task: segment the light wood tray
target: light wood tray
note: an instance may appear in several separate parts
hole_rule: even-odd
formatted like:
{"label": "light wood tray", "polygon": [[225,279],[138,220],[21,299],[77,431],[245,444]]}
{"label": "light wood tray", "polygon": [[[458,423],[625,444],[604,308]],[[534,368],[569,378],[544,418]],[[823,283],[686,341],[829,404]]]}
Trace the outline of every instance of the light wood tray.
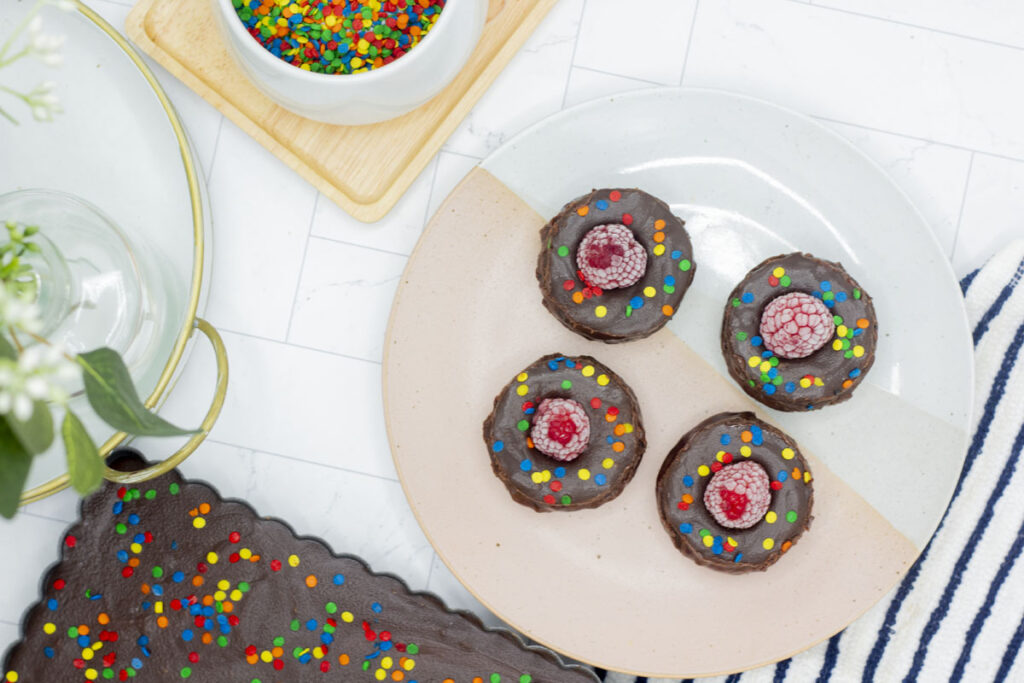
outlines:
{"label": "light wood tray", "polygon": [[[491,0],[491,11],[479,44],[463,70],[445,90],[422,107],[387,123],[365,126],[334,126],[308,120],[279,107],[255,88],[229,54],[216,27],[209,0],[139,0],[126,20],[126,34],[144,51],[355,218],[368,223],[382,218],[395,204],[558,0]],[[379,149],[388,149],[388,155],[378,154]]]}

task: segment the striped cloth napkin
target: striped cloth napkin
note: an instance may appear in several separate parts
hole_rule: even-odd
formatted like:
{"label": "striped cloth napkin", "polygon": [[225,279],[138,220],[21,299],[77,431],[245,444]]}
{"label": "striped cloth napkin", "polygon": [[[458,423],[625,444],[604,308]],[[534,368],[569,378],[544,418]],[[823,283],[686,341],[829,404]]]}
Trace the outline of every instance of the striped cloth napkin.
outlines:
{"label": "striped cloth napkin", "polygon": [[[1018,562],[1024,548],[1024,467],[1018,468],[1024,446],[1024,286],[1017,287],[1024,274],[1024,241],[1016,241],[961,282],[975,347],[976,383],[974,427],[964,467],[951,503],[933,539],[900,584],[862,618],[833,638],[791,659],[740,674],[702,680],[728,683],[889,681],[1024,681],[1024,657],[1019,657],[1024,635],[1024,562]],[[598,671],[606,683],[679,683],[678,679],[648,679]]]}

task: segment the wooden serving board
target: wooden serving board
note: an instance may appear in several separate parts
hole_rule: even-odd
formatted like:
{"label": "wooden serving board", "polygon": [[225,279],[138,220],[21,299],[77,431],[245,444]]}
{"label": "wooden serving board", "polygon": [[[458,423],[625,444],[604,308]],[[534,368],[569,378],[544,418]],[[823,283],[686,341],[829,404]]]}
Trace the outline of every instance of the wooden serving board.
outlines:
{"label": "wooden serving board", "polygon": [[[149,55],[359,221],[377,221],[391,209],[558,0],[491,0],[491,12],[477,47],[461,73],[436,97],[408,114],[385,123],[362,126],[336,126],[305,119],[282,108],[259,92],[232,58],[217,29],[210,0],[139,0],[126,20],[126,34]],[[386,156],[375,153],[382,148],[389,149]]]}

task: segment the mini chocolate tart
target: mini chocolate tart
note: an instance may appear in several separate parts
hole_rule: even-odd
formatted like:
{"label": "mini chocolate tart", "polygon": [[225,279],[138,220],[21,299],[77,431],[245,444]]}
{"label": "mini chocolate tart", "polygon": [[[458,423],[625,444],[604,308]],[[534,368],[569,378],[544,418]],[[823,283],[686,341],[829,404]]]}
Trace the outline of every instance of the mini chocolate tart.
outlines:
{"label": "mini chocolate tart", "polygon": [[633,477],[646,447],[645,435],[637,399],[632,391],[619,376],[591,357],[553,354],[541,358],[517,375],[496,397],[493,410],[483,424],[483,434],[495,475],[503,482],[514,500],[540,512],[598,507],[618,496]]}
{"label": "mini chocolate tart", "polygon": [[675,313],[693,279],[696,267],[691,242],[681,219],[677,218],[666,203],[639,189],[600,189],[570,202],[541,231],[542,246],[536,273],[542,293],[544,306],[565,326],[587,338],[611,343],[628,341],[647,337],[665,325]]}
{"label": "mini chocolate tart", "polygon": [[770,407],[784,411],[812,410],[844,401],[850,397],[873,364],[877,341],[877,320],[871,299],[840,264],[819,259],[807,254],[794,253],[769,258],[751,270],[733,291],[726,305],[721,334],[721,346],[730,374],[751,397]]}
{"label": "mini chocolate tart", "polygon": [[657,478],[656,495],[663,524],[678,549],[697,564],[730,573],[744,573],[764,570],[786,553],[810,525],[813,500],[812,475],[795,442],[782,432],[757,419],[752,412],[715,414],[686,433],[665,459]]}

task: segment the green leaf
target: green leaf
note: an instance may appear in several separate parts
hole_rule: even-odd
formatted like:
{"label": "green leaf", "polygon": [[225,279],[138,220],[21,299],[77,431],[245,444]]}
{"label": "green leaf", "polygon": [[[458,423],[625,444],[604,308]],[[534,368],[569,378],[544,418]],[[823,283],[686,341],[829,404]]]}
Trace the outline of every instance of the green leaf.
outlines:
{"label": "green leaf", "polygon": [[15,436],[29,454],[33,455],[41,453],[47,450],[54,441],[54,425],[49,406],[44,401],[35,401],[33,405],[33,412],[27,421],[18,420],[13,414],[7,414],[7,420],[11,429]]}
{"label": "green leaf", "polygon": [[0,333],[0,358],[5,358],[11,360],[17,360],[18,354],[16,350],[9,340]]}
{"label": "green leaf", "polygon": [[170,436],[195,434],[198,430],[183,430],[146,409],[139,397],[126,366],[118,353],[108,348],[101,348],[77,356],[78,363],[86,370],[83,374],[86,393],[91,406],[104,421],[120,431],[135,435],[150,436]]}
{"label": "green leaf", "polygon": [[104,462],[97,447],[79,419],[72,411],[68,410],[63,421],[61,430],[66,452],[69,477],[72,487],[81,494],[87,494],[99,487],[103,480]]}
{"label": "green leaf", "polygon": [[0,417],[0,515],[9,519],[13,517],[17,511],[33,457],[26,451],[15,437],[8,424],[6,419]]}

